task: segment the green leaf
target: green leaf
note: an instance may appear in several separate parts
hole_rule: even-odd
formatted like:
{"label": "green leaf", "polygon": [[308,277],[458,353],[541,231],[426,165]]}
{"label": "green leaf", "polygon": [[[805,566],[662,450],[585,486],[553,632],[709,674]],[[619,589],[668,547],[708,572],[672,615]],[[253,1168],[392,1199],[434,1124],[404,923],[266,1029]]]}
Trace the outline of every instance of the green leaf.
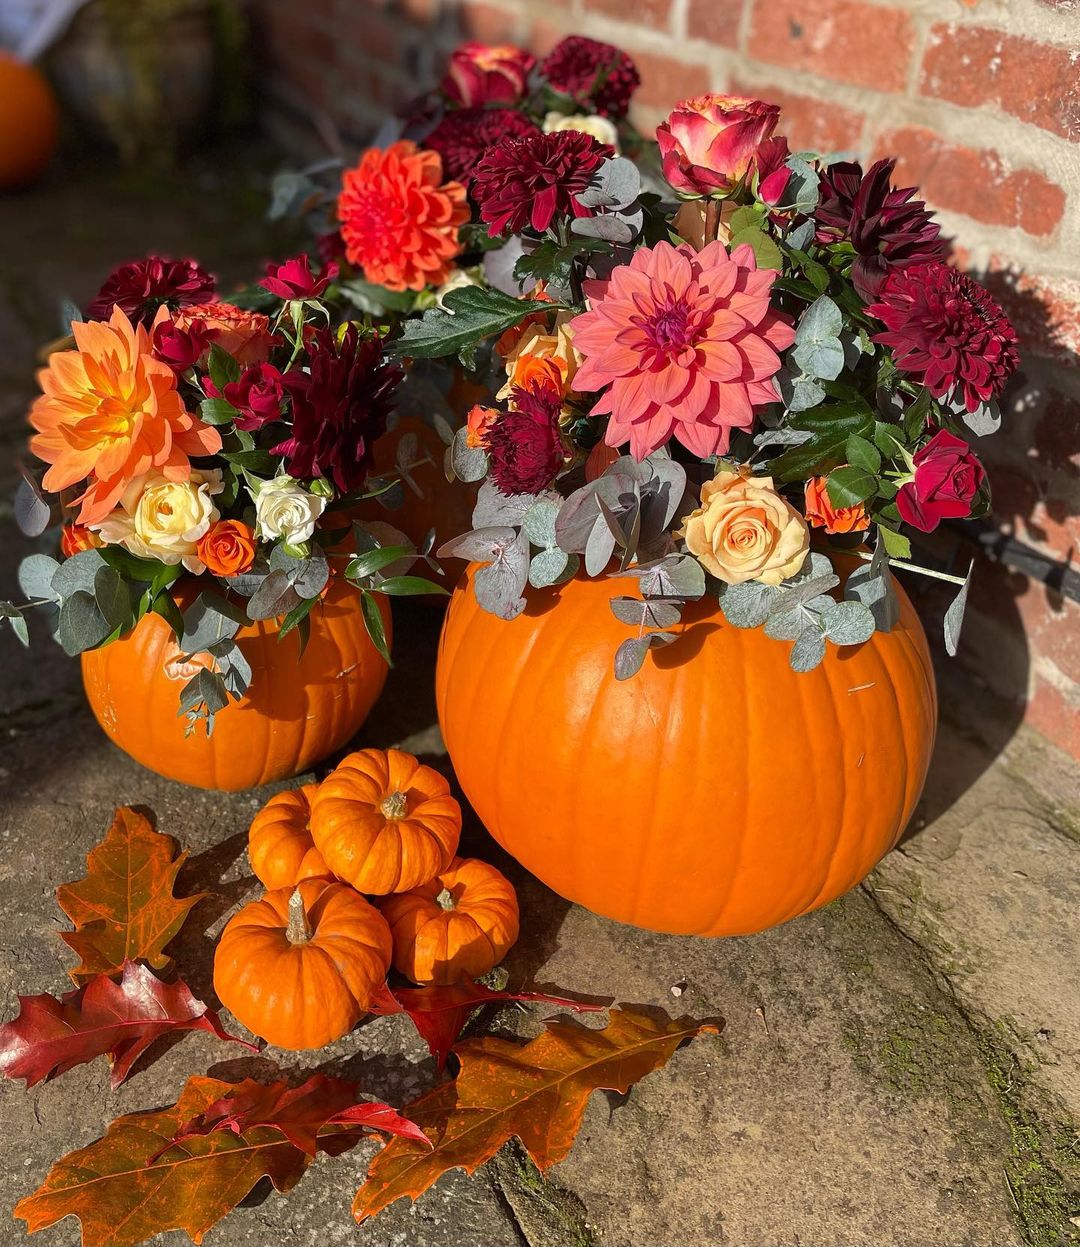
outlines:
{"label": "green leaf", "polygon": [[902,431],[898,426],[879,421],[874,424],[873,439],[874,443],[884,458],[890,460],[897,458],[904,444],[902,437]]}
{"label": "green leaf", "polygon": [[909,443],[916,442],[925,433],[926,421],[931,409],[932,397],[928,389],[923,388],[913,402],[906,408],[903,418],[904,429]]}
{"label": "green leaf", "polygon": [[881,467],[881,455],[872,442],[856,434],[852,434],[847,439],[845,449],[848,463],[861,468],[871,473],[877,474]]}
{"label": "green leaf", "polygon": [[353,279],[346,282],[339,283],[338,288],[348,301],[361,310],[373,315],[380,315],[387,311],[409,313],[414,309],[417,295],[410,291],[392,291],[385,287],[359,279]]}
{"label": "green leaf", "polygon": [[804,480],[845,462],[847,438],[853,434],[865,437],[872,432],[874,421],[869,409],[855,408],[840,404],[829,404],[791,416],[789,427],[811,431],[812,437],[801,445],[790,447],[769,463],[769,469],[774,478],[782,482]]}
{"label": "green leaf", "polygon": [[149,609],[164,619],[171,629],[178,644],[184,632],[184,623],[183,616],[177,604],[170,593],[162,589],[153,599]]}
{"label": "green leaf", "polygon": [[361,609],[366,630],[377,650],[387,664],[391,665],[391,657],[382,616],[377,602],[373,595],[366,591],[361,591]]}
{"label": "green leaf", "polygon": [[889,557],[905,560],[909,559],[911,555],[911,549],[910,540],[904,535],[883,525],[879,525],[878,531],[886,551]]}
{"label": "green leaf", "polygon": [[415,551],[410,546],[397,545],[393,546],[378,547],[357,556],[351,560],[346,569],[347,578],[357,580],[366,578],[399,560],[414,555]]}
{"label": "green leaf", "polygon": [[118,572],[112,567],[106,565],[99,568],[94,577],[94,597],[101,614],[110,626],[110,630],[128,628],[133,623],[131,599],[127,587]]}
{"label": "green leaf", "polygon": [[746,229],[755,229],[760,231],[763,227],[764,217],[764,207],[755,204],[739,207],[731,216],[728,222],[729,232],[732,236]]}
{"label": "green leaf", "polygon": [[202,420],[211,425],[223,425],[230,422],[239,414],[237,409],[224,398],[206,398],[200,404],[200,416]]}
{"label": "green leaf", "polygon": [[730,250],[742,245],[749,245],[753,251],[759,268],[781,271],[783,262],[783,256],[777,243],[757,226],[751,226],[732,234],[730,241]]}
{"label": "green leaf", "polygon": [[212,343],[208,358],[208,366],[212,382],[219,392],[223,392],[225,386],[239,379],[242,370],[240,364],[217,343]]}
{"label": "green leaf", "polygon": [[556,310],[559,305],[538,301],[516,298],[493,289],[470,286],[450,291],[444,298],[445,309],[435,308],[425,311],[421,320],[407,320],[401,337],[388,344],[387,349],[391,354],[416,358],[441,358],[468,350],[478,342],[512,327],[534,312]]}
{"label": "green leaf", "polygon": [[612,251],[611,244],[597,238],[578,237],[570,240],[564,247],[550,239],[543,242],[532,252],[519,258],[513,269],[513,278],[521,284],[528,278],[552,282],[563,287],[568,286],[575,259],[582,254],[600,252],[609,255]]}
{"label": "green leaf", "polygon": [[373,587],[373,591],[393,596],[402,596],[434,594],[448,596],[448,591],[444,587],[422,577],[405,575],[388,577]]}
{"label": "green leaf", "polygon": [[235,466],[252,473],[269,477],[274,477],[278,467],[278,461],[267,451],[258,449],[229,452],[222,452],[221,457]]}
{"label": "green leaf", "polygon": [[878,479],[875,474],[857,466],[847,465],[836,469],[828,476],[827,486],[829,497],[834,506],[840,508],[852,507],[864,501],[875,493]]}
{"label": "green leaf", "polygon": [[58,639],[65,652],[71,657],[95,647],[105,640],[113,629],[103,616],[90,592],[77,591],[65,598],[61,608],[58,626]]}
{"label": "green leaf", "polygon": [[306,620],[319,598],[306,598],[286,614],[279,628],[278,638],[279,642]]}

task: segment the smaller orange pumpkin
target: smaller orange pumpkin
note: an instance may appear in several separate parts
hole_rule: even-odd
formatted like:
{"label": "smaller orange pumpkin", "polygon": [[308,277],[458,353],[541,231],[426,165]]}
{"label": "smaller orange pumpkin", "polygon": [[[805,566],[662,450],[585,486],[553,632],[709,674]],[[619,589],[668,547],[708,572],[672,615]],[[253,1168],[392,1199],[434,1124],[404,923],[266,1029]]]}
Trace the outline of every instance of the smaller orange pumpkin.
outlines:
{"label": "smaller orange pumpkin", "polygon": [[461,829],[461,811],[443,776],[402,751],[367,749],[349,754],[319,787],[312,804],[311,823],[312,839],[332,873],[362,892],[378,895],[406,891],[423,883],[448,866],[456,851]]}
{"label": "smaller orange pumpkin", "polygon": [[483,975],[499,963],[519,936],[519,912],[515,890],[510,882],[495,868],[479,859],[455,858],[448,868],[427,883],[402,894],[390,896],[379,903],[393,936],[393,963],[396,969],[419,985],[444,985]]}
{"label": "smaller orange pumpkin", "polygon": [[278,1047],[294,1050],[321,1048],[346,1034],[367,1011],[373,995],[384,982],[392,956],[392,942],[386,919],[361,896],[344,884],[311,878],[292,888],[276,889],[244,907],[228,922],[219,940],[214,959],[214,988],[221,1002],[252,1032]]}
{"label": "smaller orange pumpkin", "polygon": [[25,63],[6,51],[0,50],[0,189],[21,187],[33,181],[43,173],[56,147],[59,125],[59,110],[54,93],[45,77],[32,65]]}
{"label": "smaller orange pumpkin", "polygon": [[299,788],[278,793],[269,799],[255,816],[249,828],[248,848],[250,864],[255,875],[267,890],[294,886],[306,878],[329,878],[331,873],[313,842],[310,830],[310,804],[318,785],[306,784]]}

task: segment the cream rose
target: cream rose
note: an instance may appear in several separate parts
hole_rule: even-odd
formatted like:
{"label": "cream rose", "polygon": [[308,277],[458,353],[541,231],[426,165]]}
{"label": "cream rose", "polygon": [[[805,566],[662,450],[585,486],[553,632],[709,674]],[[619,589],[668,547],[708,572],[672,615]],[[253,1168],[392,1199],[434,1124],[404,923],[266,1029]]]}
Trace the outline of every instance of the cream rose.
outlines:
{"label": "cream rose", "polygon": [[809,550],[809,532],[802,515],[775,490],[771,476],[753,477],[745,467],[737,471],[721,470],[701,488],[701,505],[686,518],[681,533],[689,550],[709,573],[730,585],[752,580],[775,586],[799,571]]}
{"label": "cream rose", "polygon": [[482,284],[475,271],[458,268],[453,270],[448,279],[434,291],[436,306],[453,314],[452,310],[445,308],[444,300],[446,295],[452,291],[470,286],[478,286]]}
{"label": "cream rose", "polygon": [[552,133],[562,131],[576,131],[591,135],[601,143],[611,146],[618,155],[619,150],[617,129],[614,123],[607,118],[597,115],[576,114],[567,116],[556,111],[552,111],[547,114],[542,127],[544,133]]}
{"label": "cream rose", "polygon": [[309,492],[291,477],[282,476],[262,483],[252,495],[255,502],[258,536],[272,539],[283,538],[292,545],[309,540],[313,534],[316,522],[325,508],[326,499]]}
{"label": "cream rose", "polygon": [[133,480],[121,497],[119,507],[98,524],[92,526],[108,544],[119,544],[137,556],[156,559],[171,565],[181,562],[188,571],[198,575],[205,569],[197,554],[197,543],[220,514],[211,499],[223,489],[222,474],[219,470],[191,470],[189,478],[179,481],[170,480],[158,472]]}

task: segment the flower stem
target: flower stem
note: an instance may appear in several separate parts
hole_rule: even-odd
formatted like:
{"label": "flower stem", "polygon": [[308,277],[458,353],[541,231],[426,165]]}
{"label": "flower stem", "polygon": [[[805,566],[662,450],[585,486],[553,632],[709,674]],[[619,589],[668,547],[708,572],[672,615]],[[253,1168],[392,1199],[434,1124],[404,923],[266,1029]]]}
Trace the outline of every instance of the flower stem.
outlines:
{"label": "flower stem", "polygon": [[[887,561],[890,566],[959,585],[964,585],[966,577],[958,576],[890,557]],[[869,553],[856,552],[859,558],[868,563],[874,556]]]}
{"label": "flower stem", "polygon": [[706,245],[718,239],[722,216],[722,201],[718,199],[707,199],[706,204],[704,231],[704,240]]}

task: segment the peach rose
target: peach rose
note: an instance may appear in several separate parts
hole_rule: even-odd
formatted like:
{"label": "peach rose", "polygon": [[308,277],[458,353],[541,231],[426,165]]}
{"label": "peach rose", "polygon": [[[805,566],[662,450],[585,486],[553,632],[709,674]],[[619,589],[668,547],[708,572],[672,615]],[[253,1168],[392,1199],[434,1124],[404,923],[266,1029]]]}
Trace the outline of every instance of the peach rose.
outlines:
{"label": "peach rose", "polygon": [[722,196],[728,194],[750,170],[758,150],[771,136],[779,120],[779,107],[758,100],[717,94],[710,94],[682,101],[658,128],[656,134],[665,178],[676,191],[685,196]]}
{"label": "peach rose", "polygon": [[809,550],[809,533],[803,517],[775,489],[771,477],[754,477],[746,467],[733,471],[721,468],[713,479],[702,486],[700,506],[685,519],[681,533],[689,550],[709,573],[730,585],[752,580],[775,586],[799,571]]}
{"label": "peach rose", "polygon": [[868,530],[870,521],[862,502],[850,507],[836,507],[830,500],[827,489],[827,479],[821,475],[808,480],[805,485],[805,506],[806,518],[810,525],[824,528],[826,532],[837,534]]}
{"label": "peach rose", "polygon": [[562,396],[572,389],[572,381],[580,363],[580,358],[573,344],[568,322],[572,313],[559,312],[550,334],[542,324],[531,325],[505,356],[507,381],[497,395],[500,400],[508,399],[513,388],[526,386],[531,382],[538,381],[556,386]]}
{"label": "peach rose", "polygon": [[77,523],[64,524],[61,532],[60,547],[62,554],[66,557],[70,557],[77,553],[93,548],[101,547],[104,543],[98,535],[90,529]]}
{"label": "peach rose", "polygon": [[269,319],[265,314],[249,311],[224,302],[214,302],[186,306],[174,315],[174,326],[187,331],[195,321],[201,322],[210,339],[245,367],[264,362],[269,358],[273,343],[269,327]]}
{"label": "peach rose", "polygon": [[250,569],[256,558],[256,543],[253,530],[242,521],[230,520],[220,520],[212,525],[199,541],[197,547],[198,556],[211,574],[224,577],[236,576]]}

